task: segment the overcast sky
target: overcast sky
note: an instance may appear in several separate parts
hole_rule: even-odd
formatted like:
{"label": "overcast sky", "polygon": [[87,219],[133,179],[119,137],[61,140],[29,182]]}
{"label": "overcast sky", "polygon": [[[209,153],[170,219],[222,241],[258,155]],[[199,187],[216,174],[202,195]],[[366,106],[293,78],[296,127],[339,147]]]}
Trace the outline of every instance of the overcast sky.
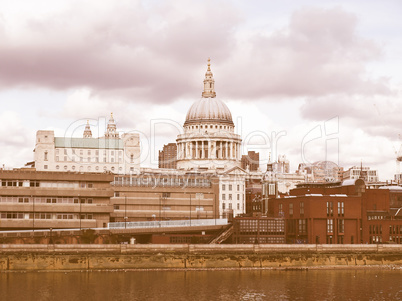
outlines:
{"label": "overcast sky", "polygon": [[293,172],[300,163],[330,160],[346,168],[361,164],[379,170],[381,180],[392,179],[395,172],[395,153],[400,146],[402,100],[401,96],[402,72],[402,2],[398,0],[359,0],[337,1],[314,0],[282,1],[197,1],[193,0],[171,1],[110,1],[0,0],[0,117],[3,125],[0,129],[0,163],[8,167],[20,167],[33,159],[36,130],[55,130],[56,136],[82,135],[84,125],[89,119],[94,136],[103,136],[105,123],[112,111],[120,132],[139,132],[142,139],[142,166],[157,167],[157,152],[164,144],[175,141],[191,104],[200,98],[207,61],[210,56],[217,96],[229,106],[238,132],[243,138],[243,154],[252,149],[260,152],[262,170],[266,170],[266,162],[270,152],[274,160],[280,154],[287,155]]}

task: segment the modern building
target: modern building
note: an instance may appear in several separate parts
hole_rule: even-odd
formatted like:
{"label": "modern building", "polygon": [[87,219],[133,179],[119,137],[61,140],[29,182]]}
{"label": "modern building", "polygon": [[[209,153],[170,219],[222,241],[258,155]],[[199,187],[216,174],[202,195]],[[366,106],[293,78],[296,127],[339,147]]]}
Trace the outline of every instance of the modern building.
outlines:
{"label": "modern building", "polygon": [[259,171],[259,153],[258,153],[254,151],[248,151],[248,154],[241,157],[241,165],[242,169],[250,171]]}
{"label": "modern building", "polygon": [[286,243],[286,229],[285,220],[281,218],[257,217],[238,217],[233,219],[233,225],[234,229],[232,239],[232,243],[239,244],[282,244]]}
{"label": "modern building", "polygon": [[88,122],[83,133],[83,138],[67,137],[55,137],[54,131],[37,130],[36,140],[36,144],[34,152],[34,162],[33,166],[39,171],[60,171],[83,172],[103,172],[107,171],[119,174],[127,174],[132,173],[139,169],[140,165],[140,146],[139,135],[134,133],[125,133],[120,137],[117,131],[113,116],[111,115],[104,137],[98,138],[93,138]]}
{"label": "modern building", "polygon": [[301,163],[298,168],[297,173],[300,174],[304,174],[309,182],[319,183],[336,182],[343,180],[343,167],[340,167],[335,163],[331,161],[318,161],[311,164]]}
{"label": "modern building", "polygon": [[213,174],[204,174],[173,170],[167,170],[143,169],[141,173],[134,175],[116,175],[112,184],[114,191],[114,197],[110,200],[115,210],[111,215],[111,222],[158,220],[212,219],[219,218],[220,213],[219,208],[219,179]]}
{"label": "modern building", "polygon": [[158,167],[160,168],[175,169],[177,168],[177,147],[176,143],[170,143],[168,144],[163,146],[163,147],[162,151],[159,151],[158,163]]}
{"label": "modern building", "polygon": [[99,228],[106,227],[113,209],[110,199],[113,195],[113,190],[111,184],[113,180],[113,175],[109,173],[98,173],[46,172],[30,169],[16,169],[14,170],[0,170],[0,229],[5,230],[19,229],[30,230],[38,229],[85,228]]}
{"label": "modern building", "polygon": [[380,181],[379,180],[378,172],[379,171],[370,169],[370,167],[366,167],[362,166],[358,167],[359,166],[354,166],[343,172],[343,180],[346,180],[353,179],[353,180],[361,178],[362,179],[368,184],[372,183],[376,183]]}
{"label": "modern building", "polygon": [[279,155],[278,158],[278,160],[274,162],[271,162],[271,156],[267,165],[267,171],[269,172],[285,174],[286,173],[290,173],[290,164],[285,155]]}

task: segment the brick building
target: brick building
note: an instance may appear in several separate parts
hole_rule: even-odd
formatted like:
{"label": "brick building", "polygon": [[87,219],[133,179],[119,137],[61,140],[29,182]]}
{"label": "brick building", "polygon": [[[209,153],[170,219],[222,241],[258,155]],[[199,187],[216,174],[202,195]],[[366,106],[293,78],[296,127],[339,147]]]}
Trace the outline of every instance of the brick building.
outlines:
{"label": "brick building", "polygon": [[163,150],[159,151],[158,162],[158,167],[161,168],[176,169],[177,167],[177,147],[176,143],[170,143],[168,144],[163,146]]}
{"label": "brick building", "polygon": [[402,243],[402,217],[399,209],[402,205],[402,191],[400,187],[382,187],[378,189],[366,189],[366,185],[362,179],[333,183],[318,183],[298,185],[298,188],[291,190],[289,195],[272,199],[269,208],[270,213],[275,217],[280,217],[286,219],[286,235],[287,243],[316,243],[339,244],[374,243]]}
{"label": "brick building", "polygon": [[254,151],[248,151],[248,154],[246,155],[242,155],[241,160],[241,168],[245,170],[248,168],[249,171],[258,171],[259,169],[259,153]]}

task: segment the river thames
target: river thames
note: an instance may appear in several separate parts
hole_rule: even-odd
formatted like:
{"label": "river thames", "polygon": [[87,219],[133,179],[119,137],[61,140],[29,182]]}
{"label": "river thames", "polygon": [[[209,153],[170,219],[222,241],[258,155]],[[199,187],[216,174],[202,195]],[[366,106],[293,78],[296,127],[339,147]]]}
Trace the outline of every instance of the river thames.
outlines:
{"label": "river thames", "polygon": [[381,300],[402,300],[402,270],[365,269],[353,270],[294,270],[290,271],[278,270],[237,270],[215,271],[170,271],[66,272],[34,272],[0,273],[0,300],[114,300],[231,300]]}

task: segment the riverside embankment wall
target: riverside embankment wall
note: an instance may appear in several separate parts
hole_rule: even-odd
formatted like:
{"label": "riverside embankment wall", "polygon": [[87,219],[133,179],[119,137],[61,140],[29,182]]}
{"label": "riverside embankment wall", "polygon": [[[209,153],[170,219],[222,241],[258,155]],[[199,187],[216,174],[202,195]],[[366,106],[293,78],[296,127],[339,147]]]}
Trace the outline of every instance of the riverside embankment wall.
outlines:
{"label": "riverside embankment wall", "polygon": [[402,245],[396,245],[151,245],[59,245],[23,245],[0,245],[0,271],[70,270],[101,270],[136,269],[205,269],[228,268],[298,268],[321,267],[357,267],[382,265],[387,266],[402,266]]}

